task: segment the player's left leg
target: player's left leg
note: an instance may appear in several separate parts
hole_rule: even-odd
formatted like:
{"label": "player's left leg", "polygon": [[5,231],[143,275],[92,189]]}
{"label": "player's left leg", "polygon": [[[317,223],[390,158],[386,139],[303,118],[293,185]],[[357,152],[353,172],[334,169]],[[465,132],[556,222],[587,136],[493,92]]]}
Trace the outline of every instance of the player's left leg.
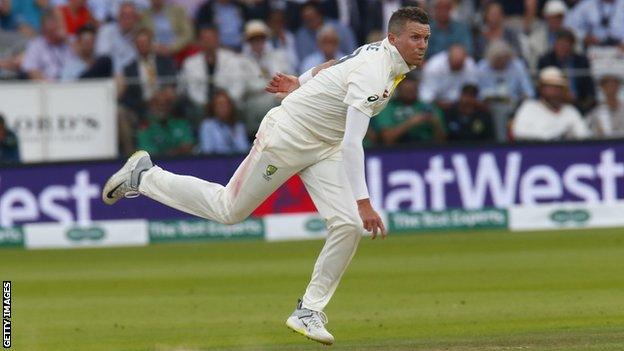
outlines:
{"label": "player's left leg", "polygon": [[333,156],[307,168],[299,173],[317,208],[325,220],[328,228],[328,235],[324,246],[315,264],[311,279],[301,302],[286,324],[293,329],[317,341],[329,344],[333,343],[333,336],[327,332],[324,326],[327,320],[322,311],[333,295],[347,267],[355,253],[357,246],[364,231],[357,209],[356,201],[349,186],[339,150]]}

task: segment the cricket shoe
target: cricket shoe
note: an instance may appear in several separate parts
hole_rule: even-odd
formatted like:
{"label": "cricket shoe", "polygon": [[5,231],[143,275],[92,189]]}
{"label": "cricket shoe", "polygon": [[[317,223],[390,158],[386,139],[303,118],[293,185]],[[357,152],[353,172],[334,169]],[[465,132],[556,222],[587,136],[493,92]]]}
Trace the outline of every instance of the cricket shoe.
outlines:
{"label": "cricket shoe", "polygon": [[296,308],[290,317],[287,319],[286,324],[292,330],[305,336],[310,339],[326,345],[330,345],[334,343],[334,337],[326,330],[325,326],[328,322],[326,315],[321,311],[315,311],[303,307],[300,299]]}
{"label": "cricket shoe", "polygon": [[102,193],[102,199],[106,204],[111,205],[115,203],[122,198],[132,198],[140,196],[138,189],[142,173],[150,169],[153,165],[149,155],[146,151],[140,150],[130,156],[122,168],[110,177],[104,186]]}

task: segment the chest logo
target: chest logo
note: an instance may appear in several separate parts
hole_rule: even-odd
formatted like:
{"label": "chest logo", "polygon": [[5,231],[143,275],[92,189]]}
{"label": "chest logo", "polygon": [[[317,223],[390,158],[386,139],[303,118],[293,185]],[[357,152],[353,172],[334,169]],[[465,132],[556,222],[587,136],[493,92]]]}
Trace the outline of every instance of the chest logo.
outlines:
{"label": "chest logo", "polygon": [[372,95],[374,96],[369,96],[367,99],[368,102],[374,102],[378,100],[379,98],[379,96],[377,95]]}
{"label": "chest logo", "polygon": [[272,165],[268,165],[266,168],[265,173],[263,176],[267,181],[271,180],[271,178],[270,176],[274,174],[278,169],[276,166]]}

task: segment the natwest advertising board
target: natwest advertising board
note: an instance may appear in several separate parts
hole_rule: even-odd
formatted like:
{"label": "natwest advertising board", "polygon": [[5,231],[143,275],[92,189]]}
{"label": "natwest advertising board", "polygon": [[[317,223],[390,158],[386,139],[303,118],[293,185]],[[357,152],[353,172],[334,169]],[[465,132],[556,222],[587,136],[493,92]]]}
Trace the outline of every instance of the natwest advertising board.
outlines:
{"label": "natwest advertising board", "polygon": [[[377,207],[388,212],[407,211],[440,211],[451,209],[509,208],[514,205],[528,205],[559,202],[608,203],[624,198],[624,141],[593,143],[514,145],[463,148],[453,147],[429,149],[381,150],[367,152],[366,171],[370,194]],[[25,223],[50,222],[75,223],[86,225],[95,220],[128,219],[179,219],[190,217],[146,198],[123,201],[114,206],[107,206],[100,201],[100,191],[107,177],[122,165],[122,161],[110,162],[76,163],[32,166],[0,169],[0,227],[9,227]],[[158,165],[173,172],[195,176],[225,185],[241,160],[241,156],[230,157],[154,160]],[[314,208],[299,179],[293,179],[273,195],[256,211],[257,215],[273,213],[312,212]]]}

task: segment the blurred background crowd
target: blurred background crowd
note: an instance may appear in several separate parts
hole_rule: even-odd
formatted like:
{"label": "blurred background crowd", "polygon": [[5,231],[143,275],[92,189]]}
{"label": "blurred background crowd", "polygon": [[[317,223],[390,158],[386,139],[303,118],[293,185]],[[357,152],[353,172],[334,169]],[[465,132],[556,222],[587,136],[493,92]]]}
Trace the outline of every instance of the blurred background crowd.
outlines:
{"label": "blurred background crowd", "polygon": [[[395,9],[410,4],[428,9],[432,31],[426,63],[421,71],[412,72],[398,87],[391,104],[373,121],[365,142],[366,146],[419,145],[424,143],[543,141],[594,138],[615,138],[624,136],[624,104],[622,82],[624,74],[624,0],[513,0],[501,1],[479,0],[310,0],[0,0],[0,79],[64,82],[96,78],[116,79],[118,100],[119,155],[124,157],[139,147],[157,155],[246,153],[264,114],[280,102],[263,88],[276,71],[297,75],[320,63],[347,55],[362,44],[381,40],[387,35],[385,24]],[[17,161],[18,140],[0,117],[0,158]]]}

